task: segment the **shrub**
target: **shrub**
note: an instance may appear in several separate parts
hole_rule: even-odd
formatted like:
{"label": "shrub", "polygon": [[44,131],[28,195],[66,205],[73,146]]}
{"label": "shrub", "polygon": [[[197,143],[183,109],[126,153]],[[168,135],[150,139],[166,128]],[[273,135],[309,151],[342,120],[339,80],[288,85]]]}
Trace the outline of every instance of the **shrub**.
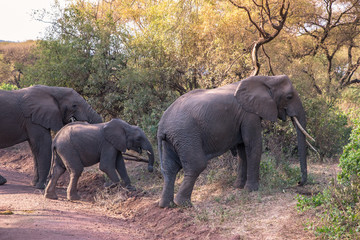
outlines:
{"label": "shrub", "polygon": [[360,239],[360,204],[359,200],[360,190],[360,176],[359,172],[360,168],[360,122],[358,119],[355,123],[355,127],[351,134],[349,143],[344,148],[343,154],[340,159],[340,166],[342,167],[342,171],[337,175],[338,183],[335,179],[330,186],[323,191],[323,192],[309,198],[300,196],[298,198],[298,208],[301,210],[305,210],[311,208],[320,208],[321,210],[319,216],[322,220],[315,229],[320,236],[326,239]]}
{"label": "shrub", "polygon": [[300,168],[296,166],[291,166],[289,162],[283,161],[278,165],[274,159],[268,156],[260,162],[260,183],[262,190],[278,189],[282,189],[294,185],[301,180],[301,175]]}
{"label": "shrub", "polygon": [[347,116],[337,107],[328,103],[325,98],[313,98],[311,99],[306,99],[303,103],[306,110],[307,116],[307,130],[316,140],[315,146],[318,150],[322,158],[323,157],[332,157],[337,155],[341,153],[343,146],[347,144],[351,130],[351,127],[348,126]]}
{"label": "shrub", "polygon": [[0,85],[0,89],[3,90],[8,90],[6,91],[14,90],[18,89],[17,86],[13,85],[14,84],[3,83],[1,84]]}
{"label": "shrub", "polygon": [[343,154],[342,155],[339,161],[340,161],[340,165],[339,165],[342,169],[341,173],[339,173],[338,178],[339,182],[343,183],[344,184],[350,184],[353,177],[359,178],[360,176],[360,119],[355,121],[355,125],[357,126],[352,132],[350,136],[350,142],[344,148]]}

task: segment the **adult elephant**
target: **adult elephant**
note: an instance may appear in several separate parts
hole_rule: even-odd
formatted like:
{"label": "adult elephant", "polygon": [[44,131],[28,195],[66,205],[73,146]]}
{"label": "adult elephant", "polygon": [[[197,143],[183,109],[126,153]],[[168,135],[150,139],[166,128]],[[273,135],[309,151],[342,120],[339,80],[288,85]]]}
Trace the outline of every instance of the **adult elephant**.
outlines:
{"label": "adult elephant", "polygon": [[[164,184],[161,199],[159,203],[160,207],[168,207],[173,200],[178,205],[191,205],[191,196],[195,182],[200,173],[205,169],[209,160],[224,153],[229,150],[237,149],[239,164],[236,181],[233,186],[251,191],[259,190],[259,168],[262,150],[261,120],[266,119],[274,122],[279,118],[284,121],[289,116],[300,123],[303,130],[306,125],[305,113],[300,99],[290,80],[287,76],[281,76],[253,76],[236,83],[210,90],[200,89],[189,92],[178,98],[164,113],[159,123],[157,136],[162,173],[164,177]],[[306,144],[305,135],[296,124],[298,143],[298,148],[302,177],[300,185],[306,184],[307,179]],[[174,183],[178,172],[182,167],[184,171],[184,179],[174,200]]]}
{"label": "adult elephant", "polygon": [[[32,183],[36,188],[43,189],[48,175],[51,159],[51,144],[52,142],[50,130],[57,131],[61,129],[64,125],[74,120],[81,121],[86,121],[90,123],[98,123],[102,122],[102,118],[91,107],[76,91],[70,88],[60,87],[53,87],[38,85],[18,90],[8,91],[0,91],[0,112],[2,117],[0,119],[0,148],[5,148],[26,141],[28,141],[32,151],[34,159],[34,177]],[[1,183],[5,183],[4,179]]]}
{"label": "adult elephant", "polygon": [[52,147],[53,155],[51,178],[45,190],[45,197],[53,199],[58,199],[55,192],[56,184],[59,178],[67,169],[70,174],[70,181],[67,192],[67,199],[72,200],[81,199],[77,192],[77,182],[84,168],[100,162],[99,167],[110,179],[114,183],[120,182],[118,175],[119,174],[126,188],[130,190],[135,190],[131,183],[127,173],[122,153],[128,149],[141,153],[143,149],[147,152],[149,160],[148,167],[149,172],[153,172],[154,156],[152,145],[141,128],[131,125],[120,119],[112,119],[111,121],[99,124],[75,123],[69,124],[60,130],[56,135],[53,141]]}

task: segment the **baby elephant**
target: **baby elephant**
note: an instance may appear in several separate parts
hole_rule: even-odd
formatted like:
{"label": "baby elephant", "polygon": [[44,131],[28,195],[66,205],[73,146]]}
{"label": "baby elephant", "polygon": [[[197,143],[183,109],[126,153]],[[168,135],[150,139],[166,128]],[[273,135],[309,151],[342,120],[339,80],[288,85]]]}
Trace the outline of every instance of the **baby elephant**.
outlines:
{"label": "baby elephant", "polygon": [[114,119],[108,122],[96,124],[90,124],[83,122],[79,122],[71,123],[62,128],[56,135],[52,144],[52,150],[53,156],[52,165],[51,178],[45,190],[45,198],[58,199],[55,191],[56,185],[59,178],[67,169],[70,174],[70,182],[67,191],[67,198],[70,200],[78,200],[80,198],[77,192],[77,182],[84,168],[100,162],[99,169],[105,172],[112,182],[117,183],[120,181],[117,172],[124,182],[125,186],[129,189],[133,189],[128,176],[122,154],[126,149],[133,150],[139,153],[143,150],[147,151],[149,160],[148,169],[149,173],[153,171],[154,155],[152,146],[143,131],[139,127],[131,125],[120,119]]}

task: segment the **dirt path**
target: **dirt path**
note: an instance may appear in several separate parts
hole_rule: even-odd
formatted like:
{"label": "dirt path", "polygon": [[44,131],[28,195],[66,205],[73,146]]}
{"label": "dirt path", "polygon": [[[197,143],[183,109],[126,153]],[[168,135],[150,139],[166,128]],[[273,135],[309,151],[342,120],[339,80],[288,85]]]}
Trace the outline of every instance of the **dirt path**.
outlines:
{"label": "dirt path", "polygon": [[[83,181],[85,186],[80,194],[84,200],[76,201],[67,201],[65,186],[58,188],[57,193],[60,200],[50,200],[43,197],[43,191],[37,190],[30,186],[32,167],[32,158],[28,146],[23,144],[6,149],[0,149],[0,174],[7,178],[8,183],[0,187],[0,213],[7,211],[10,215],[0,215],[0,240],[21,239],[43,240],[48,239],[54,240],[87,239],[115,239],[119,240],[152,239],[156,240],[169,239],[210,239],[249,240],[316,239],[312,233],[304,229],[307,218],[295,210],[297,189],[291,189],[269,195],[263,195],[259,192],[247,193],[228,187],[220,187],[219,183],[202,185],[196,188],[193,195],[194,208],[186,209],[181,208],[161,209],[157,206],[159,190],[151,194],[141,194],[130,197],[123,202],[113,204],[114,208],[109,209],[86,199],[93,189],[87,187],[95,181],[99,181],[96,185],[102,189],[102,182],[98,179],[99,174],[92,175]],[[337,166],[333,165],[311,165],[308,170],[316,177],[317,186],[327,184],[329,177],[336,176]],[[307,191],[315,185],[300,189]],[[154,185],[161,186],[160,178]],[[150,182],[154,182],[154,176],[150,176]]]}
{"label": "dirt path", "polygon": [[[50,239],[54,240],[61,239],[142,239],[146,238],[146,232],[138,226],[129,223],[125,220],[112,217],[107,217],[102,209],[97,209],[93,204],[81,201],[76,202],[72,202],[64,200],[60,201],[55,201],[43,198],[43,192],[35,189],[29,185],[30,179],[26,174],[7,170],[0,170],[0,174],[8,179],[8,183],[0,187],[0,211],[10,210],[13,214],[0,216],[0,239]],[[59,197],[64,198],[64,193]]]}

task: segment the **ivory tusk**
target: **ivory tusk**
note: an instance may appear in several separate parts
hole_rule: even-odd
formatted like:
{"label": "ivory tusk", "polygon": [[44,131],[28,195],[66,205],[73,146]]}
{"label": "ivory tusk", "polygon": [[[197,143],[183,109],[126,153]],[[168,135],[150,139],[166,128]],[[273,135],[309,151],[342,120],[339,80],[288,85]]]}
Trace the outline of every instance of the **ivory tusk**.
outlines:
{"label": "ivory tusk", "polygon": [[313,147],[306,139],[306,142],[311,149],[315,152],[317,153],[315,154],[317,154],[319,159],[321,160],[321,156],[317,150],[316,151],[315,147]]}
{"label": "ivory tusk", "polygon": [[296,117],[292,117],[299,128],[304,135],[314,142],[315,142],[315,139],[310,136],[301,125]]}

